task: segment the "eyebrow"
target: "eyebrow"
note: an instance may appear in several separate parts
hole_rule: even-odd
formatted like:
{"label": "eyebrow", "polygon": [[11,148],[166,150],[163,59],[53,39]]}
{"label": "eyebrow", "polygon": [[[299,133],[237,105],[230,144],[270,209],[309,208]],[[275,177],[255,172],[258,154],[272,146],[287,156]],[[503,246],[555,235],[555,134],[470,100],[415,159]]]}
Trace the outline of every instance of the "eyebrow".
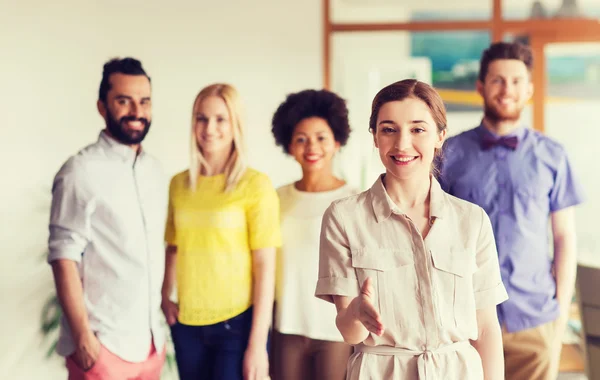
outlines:
{"label": "eyebrow", "polygon": [[[293,136],[300,135],[308,135],[308,133],[301,131],[299,132],[295,132],[294,131]],[[319,135],[325,134],[328,132],[325,130],[320,130],[322,131],[318,131],[314,134]]]}
{"label": "eyebrow", "polygon": [[[202,112],[197,112],[196,115],[196,117],[208,117],[207,115]],[[218,113],[213,116],[226,118],[227,116],[227,115],[222,113]]]}
{"label": "eyebrow", "polygon": [[525,79],[528,77],[523,75],[509,76],[508,77],[501,74],[491,74],[491,78],[494,79],[501,79],[505,80],[516,79]]}
{"label": "eyebrow", "polygon": [[[115,99],[124,99],[133,100],[133,97],[126,95],[120,94],[116,96]],[[147,100],[151,100],[151,98],[149,97],[144,97],[141,99],[142,101]]]}
{"label": "eyebrow", "polygon": [[[408,124],[428,124],[426,121],[422,120],[411,120]],[[384,124],[390,124],[397,125],[397,123],[393,121],[389,120],[383,120],[379,122],[379,125]]]}

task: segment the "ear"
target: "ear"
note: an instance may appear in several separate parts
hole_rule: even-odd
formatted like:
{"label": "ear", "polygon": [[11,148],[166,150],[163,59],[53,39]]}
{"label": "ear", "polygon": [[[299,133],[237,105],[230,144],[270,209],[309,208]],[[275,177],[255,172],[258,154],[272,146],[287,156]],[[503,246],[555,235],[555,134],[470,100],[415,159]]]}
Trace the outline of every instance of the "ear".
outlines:
{"label": "ear", "polygon": [[336,141],[335,140],[335,144],[334,153],[338,153],[341,147],[341,146],[340,142]]}
{"label": "ear", "polygon": [[531,83],[531,79],[528,84],[527,91],[526,90],[527,101],[528,101],[532,98],[534,91],[534,86],[532,82]]}
{"label": "ear", "polygon": [[447,135],[447,129],[445,129],[438,133],[438,140],[436,143],[436,148],[441,149]]}
{"label": "ear", "polygon": [[476,89],[480,96],[484,97],[484,83],[480,80],[478,79],[476,82]]}
{"label": "ear", "polygon": [[106,120],[107,116],[107,111],[106,106],[103,101],[99,100],[97,102],[97,107],[98,111],[102,117]]}

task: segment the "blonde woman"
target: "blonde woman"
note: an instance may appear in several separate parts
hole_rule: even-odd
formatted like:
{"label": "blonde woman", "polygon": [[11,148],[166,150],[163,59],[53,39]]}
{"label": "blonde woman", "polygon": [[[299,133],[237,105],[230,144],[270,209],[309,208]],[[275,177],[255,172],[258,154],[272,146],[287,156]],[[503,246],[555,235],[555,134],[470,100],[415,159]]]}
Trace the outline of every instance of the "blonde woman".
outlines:
{"label": "blonde woman", "polygon": [[[268,376],[267,342],[272,313],[274,280],[275,250],[280,244],[278,196],[267,176],[246,166],[243,144],[243,131],[237,92],[231,85],[215,84],[202,89],[193,104],[190,169],[174,176],[170,184],[169,207],[165,238],[167,244],[162,309],[171,328],[180,380],[217,379],[221,380],[256,379],[262,380]],[[169,299],[176,282],[178,304]]]}

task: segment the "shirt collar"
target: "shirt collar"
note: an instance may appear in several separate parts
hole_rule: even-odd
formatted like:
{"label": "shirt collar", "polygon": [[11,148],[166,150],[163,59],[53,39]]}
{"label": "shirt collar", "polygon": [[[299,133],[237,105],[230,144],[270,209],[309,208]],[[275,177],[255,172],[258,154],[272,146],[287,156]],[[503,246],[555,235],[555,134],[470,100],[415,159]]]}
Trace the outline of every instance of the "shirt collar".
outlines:
{"label": "shirt collar", "polygon": [[[383,184],[383,178],[386,174],[381,174],[370,189],[372,205],[376,220],[378,223],[388,218],[393,214],[406,215],[390,198]],[[430,176],[431,182],[429,194],[430,196],[430,219],[444,218],[446,215],[446,194],[442,189],[438,181],[434,176]]]}
{"label": "shirt collar", "polygon": [[130,162],[134,163],[137,159],[141,159],[146,155],[141,148],[138,154],[132,149],[128,146],[119,142],[110,136],[103,130],[99,133],[98,144],[104,147],[105,150],[120,157],[124,162]]}
{"label": "shirt collar", "polygon": [[526,126],[522,125],[517,128],[510,133],[504,136],[497,135],[489,130],[484,126],[482,121],[476,129],[476,131],[481,141],[486,134],[493,137],[495,139],[502,137],[510,137],[514,136],[517,137],[518,141],[521,142],[525,136],[526,130]]}

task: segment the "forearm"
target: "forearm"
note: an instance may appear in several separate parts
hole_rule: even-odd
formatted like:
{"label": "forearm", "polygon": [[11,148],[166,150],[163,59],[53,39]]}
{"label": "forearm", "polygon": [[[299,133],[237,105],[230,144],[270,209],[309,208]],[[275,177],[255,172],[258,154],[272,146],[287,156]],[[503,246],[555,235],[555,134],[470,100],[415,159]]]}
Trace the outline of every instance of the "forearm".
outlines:
{"label": "forearm", "polygon": [[56,288],[58,298],[65,316],[68,322],[75,341],[79,340],[91,331],[90,328],[87,312],[85,308],[83,296],[83,289],[76,263],[70,260],[61,259],[52,262],[52,267]]}
{"label": "forearm", "polygon": [[169,245],[166,249],[165,255],[165,270],[163,283],[162,288],[162,297],[169,300],[176,282],[176,271],[177,251],[177,247]]}
{"label": "forearm", "polygon": [[251,331],[249,341],[249,345],[259,347],[266,347],[270,327],[271,323],[274,298],[275,278],[275,248],[266,248],[253,251],[253,315]]}
{"label": "forearm", "polygon": [[480,330],[479,337],[476,341],[471,341],[471,343],[478,352],[481,357],[485,380],[504,380],[504,362],[501,331],[499,326],[496,322],[495,326],[490,326]]}
{"label": "forearm", "polygon": [[554,261],[556,280],[556,296],[560,306],[561,318],[566,319],[568,316],[570,306],[572,299],[575,286],[577,262],[576,255],[576,245],[574,235],[555,239],[554,244]]}
{"label": "forearm", "polygon": [[[353,345],[363,342],[368,336],[369,332],[359,320],[353,311],[356,309],[355,303],[359,300],[355,297],[351,302],[347,303],[336,299],[336,305],[338,305],[338,312],[336,318],[336,325],[346,343]],[[338,304],[342,303],[342,305]]]}

